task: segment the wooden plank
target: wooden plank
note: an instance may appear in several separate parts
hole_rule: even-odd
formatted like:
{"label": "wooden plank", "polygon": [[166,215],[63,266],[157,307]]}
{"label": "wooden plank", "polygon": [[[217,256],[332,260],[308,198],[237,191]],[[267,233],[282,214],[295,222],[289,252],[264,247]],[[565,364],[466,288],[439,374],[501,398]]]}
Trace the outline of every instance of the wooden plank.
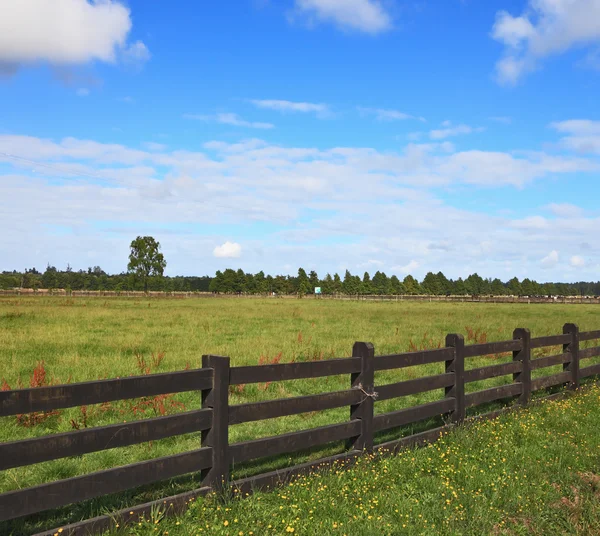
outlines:
{"label": "wooden plank", "polygon": [[571,378],[571,373],[567,371],[555,375],[545,376],[538,378],[532,380],[532,391],[540,390],[556,385],[570,382]]}
{"label": "wooden plank", "polygon": [[155,374],[44,387],[5,391],[0,391],[0,417],[18,414],[24,414],[39,411],[47,411],[84,405],[88,405],[127,399],[171,393],[175,393],[205,389],[212,384],[212,369],[196,369],[194,370]]}
{"label": "wooden plank", "polygon": [[447,433],[455,427],[455,425],[451,424],[429,430],[398,439],[376,445],[374,449],[377,453],[384,454],[393,454],[403,449],[417,447],[436,442],[443,434]]}
{"label": "wooden plank", "polygon": [[564,353],[531,360],[531,370],[534,370],[564,363],[570,361],[571,357],[570,353]]}
{"label": "wooden plank", "polygon": [[435,375],[389,384],[378,386],[376,390],[378,396],[376,400],[383,400],[422,393],[425,392],[454,385],[454,373],[447,373],[445,374]]}
{"label": "wooden plank", "polygon": [[593,347],[591,348],[579,349],[579,359],[584,359],[597,356],[600,355],[600,347]]}
{"label": "wooden plank", "polygon": [[453,423],[461,423],[464,419],[466,414],[465,397],[465,383],[464,379],[465,363],[464,349],[465,351],[464,336],[461,334],[447,334],[445,342],[447,347],[452,348],[453,352],[452,358],[445,362],[445,372],[454,375],[454,381],[452,385],[445,388],[445,396],[447,399],[454,400],[455,406],[450,416]]}
{"label": "wooden plank", "polygon": [[360,434],[361,428],[361,421],[357,419],[345,423],[329,425],[298,432],[287,433],[280,435],[237,443],[230,446],[233,464],[240,463],[256,459],[292,452],[346,439]]}
{"label": "wooden plank", "polygon": [[529,403],[531,396],[531,334],[529,329],[525,328],[516,328],[513,332],[513,339],[520,339],[522,347],[521,350],[513,352],[513,362],[517,362],[521,364],[521,371],[513,373],[513,382],[520,384],[522,388],[521,394],[518,401],[519,405],[525,406]]}
{"label": "wooden plank", "polygon": [[438,349],[398,354],[375,356],[375,371],[394,369],[433,363],[442,362],[453,358],[454,354],[453,348],[442,348]]}
{"label": "wooden plank", "polygon": [[312,378],[346,374],[360,372],[360,358],[352,357],[347,358],[340,358],[321,361],[289,363],[268,365],[232,367],[230,371],[230,385],[247,384],[263,382],[282,381],[308,378]]}
{"label": "wooden plank", "polygon": [[346,445],[346,450],[361,450],[372,451],[374,440],[373,424],[374,408],[374,399],[376,395],[374,392],[374,356],[375,352],[373,344],[366,342],[354,342],[352,356],[360,358],[361,362],[361,372],[350,374],[350,385],[351,389],[358,389],[363,395],[358,403],[350,405],[349,411],[351,420],[359,419],[361,426],[359,434],[349,439]]}
{"label": "wooden plank", "polygon": [[211,464],[211,448],[203,448],[192,451],[141,462],[58,481],[20,490],[8,492],[0,495],[0,521],[16,518],[105,495],[123,491],[188,473],[199,471]]}
{"label": "wooden plank", "polygon": [[29,465],[70,456],[75,456],[102,450],[126,446],[199,431],[211,426],[212,410],[205,409],[156,418],[76,431],[5,443],[0,443],[0,470]]}
{"label": "wooden plank", "polygon": [[563,371],[571,373],[568,385],[566,387],[572,390],[579,388],[580,384],[580,377],[579,373],[580,365],[580,352],[579,348],[580,344],[579,327],[573,323],[566,323],[563,327],[563,333],[570,335],[571,339],[570,342],[563,345],[563,353],[570,353],[570,360],[563,364]]}
{"label": "wooden plank", "polygon": [[569,343],[572,340],[570,335],[561,334],[557,335],[548,336],[533,338],[531,340],[531,347],[532,349],[550,346],[557,346]]}
{"label": "wooden plank", "polygon": [[600,339],[600,330],[595,330],[597,331],[581,332],[579,335],[580,341],[585,341],[589,340]]}
{"label": "wooden plank", "polygon": [[425,404],[388,413],[377,415],[374,418],[374,431],[379,431],[401,426],[447,413],[455,409],[455,400],[451,398],[446,398],[441,400]]}
{"label": "wooden plank", "polygon": [[303,396],[230,406],[229,421],[230,425],[310,412],[331,409],[359,403],[364,396],[362,392],[356,389],[320,394]]}
{"label": "wooden plank", "polygon": [[466,407],[471,407],[501,399],[519,395],[522,393],[522,385],[519,383],[512,383],[507,385],[487,389],[471,393],[466,394]]}
{"label": "wooden plank", "polygon": [[466,383],[488,379],[505,375],[517,373],[521,372],[523,368],[522,362],[517,361],[506,363],[467,370],[465,370],[464,375],[465,381]]}
{"label": "wooden plank", "polygon": [[599,375],[600,373],[600,363],[589,366],[580,369],[580,377],[586,377],[594,375]]}
{"label": "wooden plank", "polygon": [[496,354],[521,350],[522,344],[520,340],[516,339],[516,340],[503,341],[465,346],[464,351],[465,352],[464,357],[468,358],[469,357],[482,356],[492,354]]}
{"label": "wooden plank", "polygon": [[[88,536],[92,534],[102,534],[109,531],[113,531],[118,527],[122,528],[130,524],[136,523],[144,518],[148,520],[153,513],[160,512],[166,516],[170,516],[182,513],[198,498],[209,494],[212,490],[207,486],[189,491],[120,510],[108,515],[103,515],[37,533],[32,536],[55,536],[59,534],[63,536]],[[58,533],[59,529],[63,531]]]}
{"label": "wooden plank", "polygon": [[264,490],[285,484],[295,477],[331,467],[338,463],[342,463],[346,466],[363,455],[363,451],[350,451],[343,453],[279,470],[277,470],[243,479],[232,482],[231,488],[237,491],[236,495],[241,496],[252,493],[257,490]]}
{"label": "wooden plank", "polygon": [[211,388],[202,391],[202,408],[209,408],[212,412],[212,426],[208,429],[202,431],[201,438],[201,447],[211,447],[212,457],[210,468],[202,471],[202,486],[210,486],[220,493],[229,479],[229,471],[230,467],[228,447],[229,443],[229,392],[230,358],[216,355],[203,355],[202,360],[203,367],[212,368],[214,372],[213,384]]}

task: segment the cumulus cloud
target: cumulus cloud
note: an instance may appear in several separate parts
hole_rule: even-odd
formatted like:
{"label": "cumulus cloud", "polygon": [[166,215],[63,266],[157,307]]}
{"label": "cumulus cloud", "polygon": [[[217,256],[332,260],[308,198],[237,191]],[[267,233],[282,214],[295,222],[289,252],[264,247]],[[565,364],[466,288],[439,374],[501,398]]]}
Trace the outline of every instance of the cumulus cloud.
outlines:
{"label": "cumulus cloud", "polygon": [[564,52],[573,48],[600,43],[600,0],[529,0],[525,9],[520,15],[515,16],[505,11],[498,12],[491,34],[493,38],[504,45],[504,56],[496,63],[496,72],[499,83],[514,85],[527,73],[537,69],[544,59]]}
{"label": "cumulus cloud", "polygon": [[221,258],[240,258],[242,251],[241,244],[227,241],[222,245],[214,247],[213,253],[214,257]]}
{"label": "cumulus cloud", "polygon": [[269,109],[285,113],[288,112],[311,113],[315,113],[319,116],[323,117],[329,114],[329,108],[326,104],[305,102],[296,102],[284,100],[262,99],[251,99],[250,102],[259,108],[265,109]]}
{"label": "cumulus cloud", "polygon": [[366,107],[357,107],[357,109],[361,115],[372,115],[379,121],[391,121],[413,119],[417,119],[424,122],[425,118],[421,117],[417,117],[397,110],[391,109],[372,108]]}
{"label": "cumulus cloud", "polygon": [[552,250],[549,254],[542,259],[540,265],[545,269],[549,269],[554,267],[558,264],[559,256],[558,251],[554,250]]}
{"label": "cumulus cloud", "polygon": [[295,0],[295,13],[308,19],[309,23],[320,22],[330,22],[343,29],[352,30],[373,34],[381,33],[392,28],[392,21],[391,17],[378,0]]}
{"label": "cumulus cloud", "polygon": [[218,113],[212,115],[190,114],[184,114],[184,118],[188,119],[205,121],[206,122],[215,122],[228,125],[235,126],[259,129],[270,129],[275,128],[273,124],[265,122],[253,122],[242,119],[238,114],[232,113]]}
{"label": "cumulus cloud", "polygon": [[141,41],[128,45],[127,41],[132,25],[129,9],[117,0],[106,0],[90,2],[86,0],[3,0],[0,4],[0,65],[5,65],[4,70],[10,69],[14,72],[20,65],[47,62],[53,65],[72,65],[83,64],[94,60],[113,63],[122,57],[126,60],[133,57],[139,62],[149,58],[148,50]]}
{"label": "cumulus cloud", "polygon": [[570,265],[573,267],[577,268],[581,268],[585,266],[585,261],[583,257],[576,255],[575,255],[570,258]]}

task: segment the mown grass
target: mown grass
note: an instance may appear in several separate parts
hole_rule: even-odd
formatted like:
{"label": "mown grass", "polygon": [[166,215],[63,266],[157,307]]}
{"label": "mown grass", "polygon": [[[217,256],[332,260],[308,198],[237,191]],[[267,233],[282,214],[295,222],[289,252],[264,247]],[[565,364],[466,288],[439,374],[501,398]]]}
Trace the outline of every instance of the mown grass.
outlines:
{"label": "mown grass", "polygon": [[354,466],[337,465],[331,469],[294,480],[283,488],[224,503],[210,498],[196,500],[184,515],[174,518],[151,517],[111,534],[187,536],[207,534],[216,535],[414,535],[418,534],[497,535],[600,534],[600,389],[596,385],[563,400],[548,402],[489,421],[455,429],[429,447],[403,451],[391,457],[365,457]]}
{"label": "mown grass", "polygon": [[[139,374],[141,358],[148,364],[159,355],[165,355],[159,366],[150,366],[152,373],[201,367],[201,354],[210,353],[231,356],[231,366],[323,359],[350,355],[353,343],[358,340],[373,342],[378,355],[442,346],[447,332],[465,333],[468,343],[511,339],[514,327],[530,327],[533,337],[560,333],[565,322],[577,322],[582,330],[598,329],[597,306],[550,304],[499,304],[384,302],[374,303],[304,299],[192,299],[186,300],[82,299],[55,297],[51,298],[10,298],[0,300],[0,378],[15,389],[20,381],[28,387],[32,371],[43,361],[48,382],[82,381]],[[198,433],[0,472],[0,492],[10,490],[197,448],[200,440]],[[8,531],[26,531],[32,526],[50,526],[184,490],[199,484],[195,475],[113,497],[99,499],[8,526]],[[341,376],[235,387],[231,389],[230,404],[348,389],[349,377]],[[231,426],[230,443],[348,420],[348,409],[340,409]],[[74,426],[84,426],[81,409],[75,408],[44,419],[36,426],[25,426],[13,417],[0,419],[0,442],[72,430]],[[161,409],[148,407],[141,414],[139,400],[87,407],[87,427],[156,416]],[[234,474],[240,477],[342,451],[344,446],[335,444],[316,450],[234,467]],[[443,372],[443,363],[376,373],[376,385]],[[442,390],[436,391],[375,403],[376,414],[442,398]],[[199,392],[178,395],[165,401],[168,413],[199,408]],[[511,360],[510,355],[468,359],[467,368]],[[513,381],[509,376],[468,384],[468,392]],[[416,429],[435,424],[430,422],[379,435],[378,441],[412,433]],[[534,372],[534,376],[561,371],[559,366]],[[536,350],[535,355],[559,353],[560,348]]]}

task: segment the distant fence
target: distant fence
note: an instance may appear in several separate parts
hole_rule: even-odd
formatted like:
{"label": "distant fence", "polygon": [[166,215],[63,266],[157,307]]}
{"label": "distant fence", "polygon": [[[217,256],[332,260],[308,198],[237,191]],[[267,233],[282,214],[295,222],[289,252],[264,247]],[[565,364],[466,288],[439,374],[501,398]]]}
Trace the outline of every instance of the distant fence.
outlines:
{"label": "distant fence", "polygon": [[[461,302],[494,303],[526,303],[600,304],[600,297],[592,296],[514,296],[502,295],[498,296],[488,295],[380,295],[346,294],[338,293],[334,294],[306,294],[302,299],[315,299],[361,301],[382,301]],[[226,297],[249,298],[298,298],[296,294],[275,294],[271,293],[255,294],[231,293],[218,293],[199,291],[151,291],[147,292],[139,291],[78,290],[52,289],[35,289],[21,288],[17,289],[0,290],[0,296],[60,296],[100,298],[175,298],[179,299],[194,298],[221,298]]]}
{"label": "distant fence", "polygon": [[[581,367],[587,359],[600,355],[600,346],[580,349],[580,341],[600,340],[600,330],[581,333],[575,324],[565,324],[562,334],[531,339],[529,330],[521,328],[514,331],[512,340],[465,346],[463,335],[447,334],[445,347],[431,350],[376,356],[372,343],[356,342],[351,357],[310,362],[230,367],[229,357],[203,355],[201,369],[159,374],[17,390],[0,391],[0,417],[150,396],[198,390],[202,392],[202,408],[174,415],[81,430],[0,444],[0,470],[201,431],[201,445],[194,450],[0,494],[0,522],[191,473],[201,472],[202,487],[181,494],[63,527],[62,534],[82,534],[110,529],[117,523],[125,524],[166,505],[167,513],[183,510],[190,500],[213,491],[232,488],[244,493],[272,486],[315,468],[342,460],[352,460],[366,452],[389,452],[407,446],[436,440],[444,430],[465,421],[466,409],[495,401],[515,399],[519,405],[529,404],[532,392],[559,385],[571,389],[579,387],[581,379],[600,374],[600,363]],[[349,374],[348,390],[233,405],[229,405],[229,387],[234,385],[323,377]],[[349,407],[349,421],[265,438],[229,444],[228,427],[237,424],[330,409]],[[337,441],[346,441],[347,451],[338,455],[235,481],[230,480],[231,465],[329,444]],[[374,372],[417,366],[432,363],[445,363],[445,373],[375,386]],[[451,424],[385,443],[375,444],[374,436],[378,432],[433,418],[446,415]],[[445,396],[439,400],[382,414],[374,414],[375,402],[444,388]],[[465,359],[512,351],[512,362],[465,370]],[[512,374],[512,383],[465,394],[468,383]],[[532,360],[532,349],[562,345],[562,353]],[[531,371],[562,364],[560,373],[532,379]],[[42,534],[56,534],[56,529]],[[483,415],[494,417],[498,412]]]}

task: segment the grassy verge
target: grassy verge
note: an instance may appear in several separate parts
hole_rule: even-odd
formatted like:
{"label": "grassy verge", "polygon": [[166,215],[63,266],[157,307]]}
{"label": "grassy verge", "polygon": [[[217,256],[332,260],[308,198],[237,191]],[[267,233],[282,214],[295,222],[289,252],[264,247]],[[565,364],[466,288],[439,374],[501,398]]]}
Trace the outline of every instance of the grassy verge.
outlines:
{"label": "grassy verge", "polygon": [[186,536],[197,534],[232,535],[295,535],[454,534],[600,534],[600,387],[594,386],[564,400],[544,403],[491,421],[487,421],[453,431],[435,444],[425,448],[405,451],[396,456],[362,460],[353,467],[338,466],[324,473],[303,477],[280,489],[224,504],[209,498],[196,501],[187,513],[177,518],[155,518],[122,530],[118,534]]}

